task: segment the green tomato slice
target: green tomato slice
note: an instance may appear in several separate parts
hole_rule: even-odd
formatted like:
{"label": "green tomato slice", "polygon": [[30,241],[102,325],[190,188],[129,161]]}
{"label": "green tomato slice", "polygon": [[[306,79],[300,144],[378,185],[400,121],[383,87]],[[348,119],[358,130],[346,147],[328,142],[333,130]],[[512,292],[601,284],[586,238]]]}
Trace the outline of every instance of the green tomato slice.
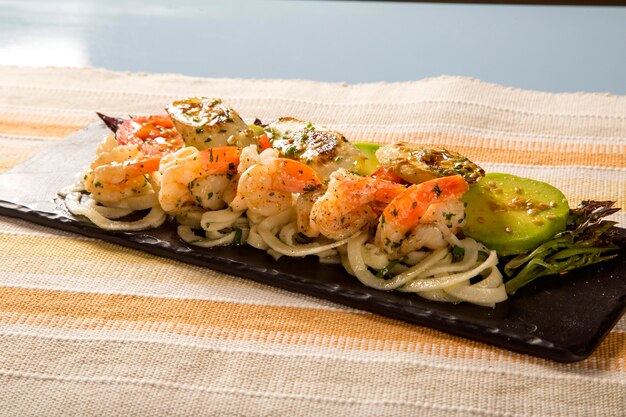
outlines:
{"label": "green tomato slice", "polygon": [[466,205],[466,225],[464,229],[465,234],[483,243],[488,247],[497,251],[500,256],[516,255],[530,251],[559,233],[565,230],[569,211],[568,203],[564,195],[556,188],[546,183],[513,175],[500,173],[489,173],[478,182],[470,186],[463,198]]}

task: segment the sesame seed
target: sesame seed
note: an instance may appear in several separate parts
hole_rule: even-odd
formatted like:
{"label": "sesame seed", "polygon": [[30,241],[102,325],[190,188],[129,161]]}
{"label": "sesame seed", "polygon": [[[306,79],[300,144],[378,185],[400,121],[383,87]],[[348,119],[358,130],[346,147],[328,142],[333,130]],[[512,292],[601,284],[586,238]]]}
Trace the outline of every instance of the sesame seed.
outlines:
{"label": "sesame seed", "polygon": [[468,229],[470,233],[471,232],[472,233],[476,231],[476,229],[472,226],[471,225]]}
{"label": "sesame seed", "polygon": [[537,214],[539,212],[535,209],[529,209],[528,208],[527,213],[529,216],[533,216]]}
{"label": "sesame seed", "polygon": [[543,221],[539,218],[535,218],[531,221],[535,224],[538,225],[542,225],[543,223]]}
{"label": "sesame seed", "polygon": [[557,202],[553,200],[554,201],[550,201],[549,205],[550,207],[555,208],[557,206]]}
{"label": "sesame seed", "polygon": [[556,215],[550,214],[551,215],[547,215],[546,218],[550,220],[554,220],[558,217]]}
{"label": "sesame seed", "polygon": [[477,222],[481,224],[485,222],[485,221],[484,217],[478,217],[477,220]]}
{"label": "sesame seed", "polygon": [[514,190],[516,194],[521,194],[523,193],[521,188],[517,187],[515,187]]}
{"label": "sesame seed", "polygon": [[506,233],[511,233],[511,231],[512,231],[510,227],[506,226],[508,227],[504,227],[506,228],[504,229]]}
{"label": "sesame seed", "polygon": [[492,180],[490,180],[489,182],[488,180],[488,185],[493,188],[497,187],[496,186],[496,182]]}

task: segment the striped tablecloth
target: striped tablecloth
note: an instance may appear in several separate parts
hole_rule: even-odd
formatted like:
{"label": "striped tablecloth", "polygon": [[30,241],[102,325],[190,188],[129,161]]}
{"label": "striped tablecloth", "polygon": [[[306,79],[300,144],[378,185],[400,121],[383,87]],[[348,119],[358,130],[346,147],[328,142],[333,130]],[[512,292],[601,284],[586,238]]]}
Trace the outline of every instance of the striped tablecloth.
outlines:
{"label": "striped tablecloth", "polygon": [[[624,416],[626,412],[626,322],[624,318],[588,360],[566,365],[519,354],[208,270],[148,255],[138,251],[5,218],[0,218],[0,415],[381,415]],[[626,208],[626,98],[597,94],[551,94],[512,89],[465,78],[443,77],[407,83],[350,85],[278,80],[201,79],[170,75],[116,73],[93,69],[35,69],[0,67],[0,171],[5,171],[95,120],[94,111],[120,116],[160,112],[171,99],[194,95],[221,97],[249,120],[291,115],[339,130],[352,140],[382,142],[400,139],[446,145],[469,156],[490,171],[504,171],[547,181],[562,189],[570,201],[613,199]],[[625,213],[613,217],[626,227]]]}

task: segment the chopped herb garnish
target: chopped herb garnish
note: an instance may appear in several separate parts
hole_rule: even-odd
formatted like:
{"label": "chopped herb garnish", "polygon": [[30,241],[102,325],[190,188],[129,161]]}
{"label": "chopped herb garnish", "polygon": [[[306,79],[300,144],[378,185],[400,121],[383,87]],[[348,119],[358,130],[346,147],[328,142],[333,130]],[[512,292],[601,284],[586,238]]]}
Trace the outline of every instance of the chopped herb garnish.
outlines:
{"label": "chopped herb garnish", "polygon": [[437,198],[440,196],[442,191],[441,190],[438,183],[436,183],[432,191],[436,194]]}
{"label": "chopped herb garnish", "polygon": [[376,273],[376,277],[381,278],[385,278],[391,271],[400,261],[401,260],[394,260],[390,262]]}
{"label": "chopped herb garnish", "polygon": [[462,260],[464,256],[465,252],[465,250],[463,247],[455,245],[452,249],[451,253],[453,258],[453,262],[457,262]]}
{"label": "chopped herb garnish", "polygon": [[295,155],[297,151],[297,147],[295,146],[289,146],[285,151],[284,156],[288,158],[293,158]]}
{"label": "chopped herb garnish", "polygon": [[233,240],[233,244],[238,245],[242,243],[242,229],[238,228],[235,228],[234,230],[235,234]]}

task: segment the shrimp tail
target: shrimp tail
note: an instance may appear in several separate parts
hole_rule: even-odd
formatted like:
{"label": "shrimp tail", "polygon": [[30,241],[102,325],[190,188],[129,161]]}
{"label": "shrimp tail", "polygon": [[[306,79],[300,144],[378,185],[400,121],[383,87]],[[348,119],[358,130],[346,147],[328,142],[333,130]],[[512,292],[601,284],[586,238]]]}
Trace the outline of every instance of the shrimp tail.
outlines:
{"label": "shrimp tail", "polygon": [[124,119],[108,116],[103,114],[99,112],[95,112],[98,116],[110,130],[114,133],[116,133],[118,129],[125,121]]}

